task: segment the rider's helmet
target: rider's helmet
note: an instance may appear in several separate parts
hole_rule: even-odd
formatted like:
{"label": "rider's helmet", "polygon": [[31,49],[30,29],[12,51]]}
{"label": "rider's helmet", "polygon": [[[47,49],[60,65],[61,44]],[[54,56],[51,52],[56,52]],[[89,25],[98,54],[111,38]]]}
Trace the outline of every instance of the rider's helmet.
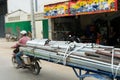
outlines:
{"label": "rider's helmet", "polygon": [[24,30],[23,30],[19,33],[23,35],[27,34],[28,33]]}

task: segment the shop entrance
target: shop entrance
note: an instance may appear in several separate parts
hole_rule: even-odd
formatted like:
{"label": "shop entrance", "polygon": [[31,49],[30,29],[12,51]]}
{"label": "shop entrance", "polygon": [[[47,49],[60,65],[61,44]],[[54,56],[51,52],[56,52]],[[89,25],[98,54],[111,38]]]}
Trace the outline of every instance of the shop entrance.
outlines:
{"label": "shop entrance", "polygon": [[69,33],[76,35],[80,35],[81,31],[80,17],[79,19],[80,16],[76,17],[74,16],[72,16],[70,17],[65,17],[57,18],[53,19],[53,25],[54,23],[53,32],[53,36],[52,36],[54,40],[66,40],[66,38],[67,38]]}
{"label": "shop entrance", "polygon": [[[83,38],[86,37],[87,32],[89,35],[89,31],[88,30],[91,25],[96,27],[95,31],[101,35],[99,37],[101,41],[99,41],[99,44],[107,45],[111,45],[112,46],[117,44],[119,42],[115,43],[111,43],[110,40],[111,42],[110,38],[111,40],[110,35],[111,35],[110,31],[111,27],[115,29],[115,25],[113,25],[113,23],[116,24],[118,22],[119,26],[120,25],[118,21],[120,21],[118,19],[115,23],[116,18],[114,21],[110,19],[111,15],[113,17],[114,12],[112,13],[105,13],[90,15],[86,15],[74,16],[64,17],[52,19],[54,26],[52,30],[53,30],[53,31],[52,35],[53,33],[52,39],[57,40],[66,40],[66,39],[69,35],[67,34],[71,34],[76,36],[80,38],[83,42],[86,42],[81,39],[85,39]],[[86,40],[87,42],[89,41],[93,42],[90,40],[87,41],[87,38]],[[115,38],[116,40],[118,39],[116,38]],[[119,32],[118,30],[117,32]]]}

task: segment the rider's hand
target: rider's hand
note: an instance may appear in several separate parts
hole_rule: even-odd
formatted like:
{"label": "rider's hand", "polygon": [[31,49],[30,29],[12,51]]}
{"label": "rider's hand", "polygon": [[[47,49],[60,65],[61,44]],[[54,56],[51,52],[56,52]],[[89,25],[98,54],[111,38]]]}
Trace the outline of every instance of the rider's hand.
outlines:
{"label": "rider's hand", "polygon": [[15,46],[11,46],[10,48],[17,48]]}

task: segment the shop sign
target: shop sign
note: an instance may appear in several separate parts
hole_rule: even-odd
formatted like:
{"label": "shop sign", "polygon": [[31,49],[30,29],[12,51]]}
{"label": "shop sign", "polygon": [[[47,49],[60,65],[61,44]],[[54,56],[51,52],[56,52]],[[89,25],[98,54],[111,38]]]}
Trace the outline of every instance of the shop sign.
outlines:
{"label": "shop sign", "polygon": [[68,6],[69,2],[61,2],[63,3],[52,4],[44,6],[45,16],[48,17],[54,17],[61,16],[65,16],[69,15],[68,10]]}
{"label": "shop sign", "polygon": [[99,13],[106,12],[117,11],[117,0],[78,0],[76,1],[71,1],[70,4],[70,9],[69,7],[70,11],[70,15],[74,15],[89,14]]}
{"label": "shop sign", "polygon": [[45,5],[44,9],[45,13],[45,17],[49,18],[50,16],[50,18],[54,17],[69,16],[75,15],[90,14],[101,13],[106,12],[117,11],[117,0],[72,0],[68,2],[56,3],[58,4]]}

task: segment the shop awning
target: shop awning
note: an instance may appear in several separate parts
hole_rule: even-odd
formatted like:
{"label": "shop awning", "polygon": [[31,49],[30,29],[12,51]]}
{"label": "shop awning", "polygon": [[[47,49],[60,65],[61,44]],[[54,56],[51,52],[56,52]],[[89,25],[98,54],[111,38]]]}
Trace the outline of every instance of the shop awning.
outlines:
{"label": "shop awning", "polygon": [[69,1],[56,3],[54,4],[45,5],[44,7],[45,17],[50,18],[60,17],[65,16],[70,16],[81,15],[94,14],[99,13],[110,12],[117,11],[118,5],[116,4],[118,4],[117,0],[71,0]]}

